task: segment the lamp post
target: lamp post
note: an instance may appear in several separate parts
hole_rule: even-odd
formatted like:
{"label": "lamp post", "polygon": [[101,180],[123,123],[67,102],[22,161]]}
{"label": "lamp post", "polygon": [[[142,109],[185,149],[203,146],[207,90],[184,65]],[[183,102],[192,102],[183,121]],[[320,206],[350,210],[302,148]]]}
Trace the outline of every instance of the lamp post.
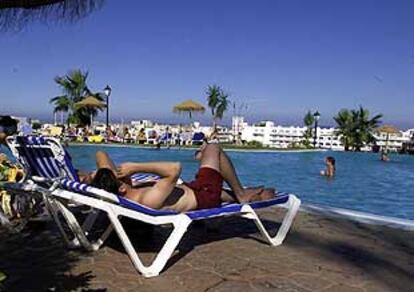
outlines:
{"label": "lamp post", "polygon": [[106,131],[108,131],[109,127],[109,97],[111,94],[112,89],[111,88],[108,84],[104,89],[104,93],[106,97]]}
{"label": "lamp post", "polygon": [[316,148],[317,140],[316,142],[317,138],[317,132],[318,122],[320,117],[320,113],[317,111],[313,114],[315,122],[314,131],[314,135],[313,144],[314,148]]}

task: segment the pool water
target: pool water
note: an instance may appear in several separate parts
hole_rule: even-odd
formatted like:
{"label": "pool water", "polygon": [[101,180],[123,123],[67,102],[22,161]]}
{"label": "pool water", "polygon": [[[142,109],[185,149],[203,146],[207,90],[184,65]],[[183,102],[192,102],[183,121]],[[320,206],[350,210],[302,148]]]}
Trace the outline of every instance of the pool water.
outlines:
{"label": "pool water", "polygon": [[[295,193],[303,202],[362,211],[374,214],[414,220],[414,156],[400,155],[391,155],[391,162],[380,162],[378,154],[368,153],[322,152],[274,152],[270,153],[252,152],[230,152],[229,155],[233,161],[243,184],[247,186],[252,185],[263,185],[275,187],[280,191]],[[80,169],[90,170],[94,169],[94,154],[99,149],[107,151],[116,163],[131,161],[180,161],[183,166],[182,179],[187,180],[192,179],[199,163],[193,159],[194,150],[182,150],[164,149],[160,150],[129,147],[88,146],[70,146],[68,150],[72,156],[75,166]],[[330,179],[319,175],[320,170],[324,169],[324,158],[329,155],[334,156],[336,160],[336,176]]]}

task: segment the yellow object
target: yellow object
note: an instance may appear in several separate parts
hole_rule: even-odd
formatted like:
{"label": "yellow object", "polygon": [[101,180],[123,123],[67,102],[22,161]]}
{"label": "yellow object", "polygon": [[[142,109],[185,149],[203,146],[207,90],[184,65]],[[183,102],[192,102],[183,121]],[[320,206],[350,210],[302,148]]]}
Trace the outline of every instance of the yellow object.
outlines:
{"label": "yellow object", "polygon": [[13,167],[8,170],[8,182],[16,182],[17,172],[18,174],[18,169],[14,167]]}
{"label": "yellow object", "polygon": [[62,127],[52,127],[48,130],[50,131],[50,135],[53,136],[60,136],[62,133],[62,129],[63,131]]}
{"label": "yellow object", "polygon": [[7,275],[6,274],[0,271],[0,282],[4,281],[5,279],[6,281]]}
{"label": "yellow object", "polygon": [[3,211],[6,216],[11,217],[13,216],[13,212],[11,208],[11,197],[6,191],[2,191],[0,192],[1,202],[1,206]]}
{"label": "yellow object", "polygon": [[88,141],[91,143],[102,143],[104,141],[104,137],[100,135],[93,135],[95,136],[90,136],[88,137]]}

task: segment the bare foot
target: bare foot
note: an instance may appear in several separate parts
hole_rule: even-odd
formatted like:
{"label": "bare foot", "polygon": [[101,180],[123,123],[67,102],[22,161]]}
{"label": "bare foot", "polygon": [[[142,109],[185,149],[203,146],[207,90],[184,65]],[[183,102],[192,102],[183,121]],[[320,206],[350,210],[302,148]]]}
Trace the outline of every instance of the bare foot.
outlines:
{"label": "bare foot", "polygon": [[258,186],[260,187],[251,187],[243,189],[242,193],[237,195],[237,198],[241,204],[242,203],[251,202],[254,198],[261,194],[264,190],[264,187],[262,186]]}
{"label": "bare foot", "polygon": [[276,190],[273,188],[266,188],[260,195],[261,200],[267,200],[275,198],[276,194]]}
{"label": "bare foot", "polygon": [[252,202],[269,200],[275,198],[276,195],[275,190],[274,188],[265,188],[260,192],[250,197],[250,200],[247,202]]}

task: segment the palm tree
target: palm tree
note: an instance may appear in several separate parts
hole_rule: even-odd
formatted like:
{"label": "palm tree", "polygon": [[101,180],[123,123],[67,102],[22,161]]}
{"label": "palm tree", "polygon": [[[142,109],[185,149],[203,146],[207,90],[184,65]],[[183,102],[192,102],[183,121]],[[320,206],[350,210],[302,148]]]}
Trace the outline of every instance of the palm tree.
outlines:
{"label": "palm tree", "polygon": [[32,21],[51,22],[72,22],[88,15],[102,6],[105,0],[0,0],[0,30],[17,30],[29,25]]}
{"label": "palm tree", "polygon": [[230,103],[228,97],[229,99],[229,94],[225,93],[220,86],[214,85],[210,86],[208,86],[206,93],[207,94],[208,106],[210,107],[213,118],[213,127],[215,132],[217,126],[218,120],[220,120],[223,118],[224,114],[227,110]]}
{"label": "palm tree", "polygon": [[304,124],[307,128],[304,134],[304,139],[305,137],[304,144],[307,148],[308,147],[310,146],[310,142],[309,140],[312,136],[312,127],[315,121],[315,119],[311,111],[308,111],[304,117]]}
{"label": "palm tree", "polygon": [[87,96],[93,96],[102,101],[104,99],[101,93],[92,93],[87,86],[87,82],[88,72],[83,72],[80,70],[74,70],[63,76],[57,76],[54,80],[62,90],[63,95],[52,98],[49,102],[55,104],[54,112],[59,111],[69,112],[67,120],[67,123],[74,123],[82,125],[86,125],[90,124],[90,116],[97,116],[97,108],[75,108],[75,104]]}
{"label": "palm tree", "polygon": [[351,110],[352,118],[357,127],[355,128],[354,137],[354,143],[353,147],[355,151],[361,151],[362,147],[367,144],[375,141],[375,138],[373,134],[374,130],[379,126],[381,122],[382,114],[378,114],[371,118],[369,116],[369,111],[360,106],[358,110]]}
{"label": "palm tree", "polygon": [[55,114],[59,112],[60,112],[61,116],[61,124],[63,124],[63,113],[69,111],[70,100],[65,96],[59,96],[52,98],[50,101],[50,103],[54,104],[54,108],[53,113]]}
{"label": "palm tree", "polygon": [[351,146],[352,146],[352,140],[354,124],[352,117],[351,111],[347,109],[343,109],[338,112],[337,116],[334,117],[334,119],[337,124],[337,129],[336,134],[337,136],[341,136],[341,141],[344,146],[345,151],[349,151]]}
{"label": "palm tree", "polygon": [[345,151],[353,150],[354,151],[361,151],[362,147],[368,143],[372,143],[375,139],[373,135],[374,130],[378,127],[381,122],[382,114],[378,114],[371,118],[369,116],[369,111],[360,106],[358,110],[352,110],[344,109],[340,111],[334,118],[335,122],[336,120],[338,130],[337,130],[336,134],[342,136],[341,140],[344,145]]}

